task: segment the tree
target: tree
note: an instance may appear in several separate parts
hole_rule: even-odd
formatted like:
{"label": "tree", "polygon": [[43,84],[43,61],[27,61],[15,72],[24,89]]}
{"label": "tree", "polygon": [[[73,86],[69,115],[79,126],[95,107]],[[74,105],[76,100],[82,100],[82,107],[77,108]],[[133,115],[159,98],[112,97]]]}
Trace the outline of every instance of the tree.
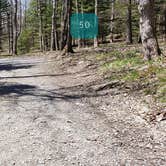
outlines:
{"label": "tree", "polygon": [[[76,11],[77,15],[79,13],[78,0],[75,0]],[[80,49],[81,45],[81,39],[76,40],[78,41],[78,49]],[[78,21],[78,20],[77,19],[77,21]]]}
{"label": "tree", "polygon": [[72,0],[66,0],[67,2],[67,38],[66,47],[66,51],[69,52],[73,53],[74,52],[72,46],[72,38],[70,32],[70,19],[72,11]]}
{"label": "tree", "polygon": [[61,18],[60,22],[61,26],[61,30],[60,43],[60,50],[63,50],[66,44],[67,38],[67,13],[68,9],[67,4],[68,4],[67,0],[63,0],[61,6]]}
{"label": "tree", "polygon": [[[5,51],[8,42],[9,44],[9,53],[13,54],[17,54],[17,46],[19,53],[25,53],[26,51],[39,50],[43,51],[60,49],[61,50],[66,49],[66,51],[72,51],[72,45],[70,33],[70,16],[73,11],[77,13],[91,13],[95,12],[99,17],[99,33],[97,38],[90,40],[84,40],[78,39],[77,41],[79,47],[87,45],[92,45],[96,47],[98,45],[98,41],[105,42],[112,41],[126,41],[128,44],[138,40],[139,33],[141,39],[143,35],[145,36],[142,40],[144,41],[144,52],[146,52],[146,58],[151,59],[152,56],[160,53],[158,48],[157,54],[152,51],[151,44],[148,43],[151,42],[158,47],[156,36],[157,36],[163,39],[166,38],[166,13],[165,0],[161,0],[155,1],[155,8],[150,10],[150,14],[147,14],[147,6],[144,14],[141,4],[140,7],[140,16],[143,23],[140,23],[141,34],[139,31],[139,16],[137,0],[95,0],[91,1],[87,0],[48,0],[30,0],[27,6],[26,4],[28,0],[0,0],[0,8],[5,10],[0,10],[0,47]],[[151,18],[152,10],[156,12],[155,18]],[[153,24],[145,22],[149,19],[152,20]],[[10,4],[7,11],[6,8],[6,3]],[[153,28],[153,31],[148,29],[149,25]],[[144,15],[148,16],[145,21]],[[75,45],[75,41],[73,38],[73,45]],[[139,2],[143,4],[145,0]],[[146,32],[150,37],[146,37]],[[148,1],[152,4],[152,0]],[[150,48],[149,53],[147,48]],[[69,4],[73,2],[73,5]],[[147,27],[145,28],[146,23]]]}
{"label": "tree", "polygon": [[0,11],[0,50],[2,50],[2,36],[1,38],[2,34],[2,15]]}
{"label": "tree", "polygon": [[52,14],[52,23],[51,38],[51,50],[53,51],[54,50],[58,50],[59,48],[58,38],[57,33],[57,24],[56,20],[57,20],[56,16],[57,12],[57,0],[52,0],[53,9]]}
{"label": "tree", "polygon": [[18,6],[18,0],[14,0],[14,6],[13,21],[12,20],[13,28],[13,52],[12,52],[15,56],[17,53],[17,48],[18,34],[18,24],[17,20]]}
{"label": "tree", "polygon": [[132,37],[132,1],[130,0],[126,0],[128,1],[127,4],[128,2],[127,7],[127,18],[126,23],[127,27],[126,25],[127,29],[126,38],[126,42],[127,44],[131,44],[133,42]]}
{"label": "tree", "polygon": [[110,24],[111,27],[110,32],[111,30],[110,38],[110,42],[113,43],[114,41],[113,35],[114,31],[113,33],[114,29],[114,25],[115,13],[115,1],[117,0],[113,0],[111,3],[111,26]]}
{"label": "tree", "polygon": [[161,54],[157,39],[155,31],[154,18],[154,0],[139,0],[139,7],[138,7],[140,15],[140,32],[143,46],[143,50],[145,59],[151,60],[154,57],[156,57],[160,55]]}
{"label": "tree", "polygon": [[43,30],[43,21],[42,10],[42,6],[41,2],[42,4],[41,0],[37,0],[38,15],[39,21],[39,35],[40,47],[40,51],[44,51],[44,40],[43,33],[44,35]]}
{"label": "tree", "polygon": [[163,12],[164,18],[164,38],[166,43],[166,3],[164,6],[164,14]]}
{"label": "tree", "polygon": [[[95,14],[98,15],[98,0],[95,0]],[[94,39],[94,46],[95,48],[98,47],[98,40],[96,36]]]}

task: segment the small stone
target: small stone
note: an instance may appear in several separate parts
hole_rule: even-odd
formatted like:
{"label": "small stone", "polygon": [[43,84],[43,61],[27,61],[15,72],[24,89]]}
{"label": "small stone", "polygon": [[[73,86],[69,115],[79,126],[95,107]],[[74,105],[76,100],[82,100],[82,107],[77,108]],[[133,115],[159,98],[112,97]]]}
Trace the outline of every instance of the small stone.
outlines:
{"label": "small stone", "polygon": [[68,120],[67,119],[67,123],[72,123],[72,121]]}

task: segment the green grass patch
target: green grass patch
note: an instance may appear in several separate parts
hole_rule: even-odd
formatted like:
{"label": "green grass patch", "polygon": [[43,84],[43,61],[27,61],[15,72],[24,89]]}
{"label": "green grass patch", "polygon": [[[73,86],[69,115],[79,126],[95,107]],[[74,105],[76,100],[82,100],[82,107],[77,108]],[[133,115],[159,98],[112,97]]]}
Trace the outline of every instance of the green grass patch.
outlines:
{"label": "green grass patch", "polygon": [[125,73],[121,79],[125,81],[131,81],[129,82],[134,81],[135,81],[139,79],[140,77],[140,75],[138,71],[135,70],[131,71],[126,74]]}
{"label": "green grass patch", "polygon": [[128,58],[124,57],[123,59],[119,58],[118,58],[115,60],[111,62],[107,63],[105,63],[103,67],[106,69],[104,70],[121,70],[125,68],[129,69],[130,68],[135,67],[141,64],[143,64],[143,60],[139,57],[129,57],[131,58],[127,57]]}
{"label": "green grass patch", "polygon": [[122,49],[122,51],[116,50],[106,54],[102,54],[98,55],[98,60],[106,60],[104,61],[105,63],[100,68],[104,76],[108,74],[108,77],[105,77],[111,80],[117,80],[121,81],[125,84],[139,84],[139,86],[144,88],[139,90],[143,90],[146,96],[147,95],[152,95],[158,100],[161,102],[166,102],[166,75],[165,62],[164,58],[161,58],[157,60],[149,62],[145,61],[144,60],[142,56],[140,54],[138,50],[128,50]]}

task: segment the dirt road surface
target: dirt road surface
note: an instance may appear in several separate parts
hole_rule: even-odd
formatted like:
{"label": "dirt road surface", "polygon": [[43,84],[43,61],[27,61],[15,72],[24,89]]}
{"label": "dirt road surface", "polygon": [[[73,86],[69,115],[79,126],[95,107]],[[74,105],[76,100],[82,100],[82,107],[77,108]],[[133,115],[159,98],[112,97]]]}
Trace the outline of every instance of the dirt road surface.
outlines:
{"label": "dirt road surface", "polygon": [[135,96],[119,91],[115,88],[96,92],[93,87],[101,80],[96,76],[97,72],[93,66],[90,66],[88,61],[80,60],[76,61],[71,65],[65,66],[62,59],[58,59],[44,56],[42,57],[20,57],[0,59],[0,166],[75,166],[152,166],[166,166],[166,121],[161,121],[154,123],[149,123],[141,116],[150,110],[147,104]]}

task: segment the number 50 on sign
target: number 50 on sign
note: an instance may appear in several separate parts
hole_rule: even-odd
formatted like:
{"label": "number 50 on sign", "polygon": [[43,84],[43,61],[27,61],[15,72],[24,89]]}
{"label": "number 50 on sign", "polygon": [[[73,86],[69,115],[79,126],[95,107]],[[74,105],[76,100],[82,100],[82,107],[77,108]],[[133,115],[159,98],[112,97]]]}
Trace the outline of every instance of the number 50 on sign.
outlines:
{"label": "number 50 on sign", "polygon": [[76,39],[92,39],[97,37],[98,33],[98,17],[94,14],[88,13],[84,14],[80,13],[75,13],[77,14],[72,14],[70,21],[70,32],[72,37]]}

